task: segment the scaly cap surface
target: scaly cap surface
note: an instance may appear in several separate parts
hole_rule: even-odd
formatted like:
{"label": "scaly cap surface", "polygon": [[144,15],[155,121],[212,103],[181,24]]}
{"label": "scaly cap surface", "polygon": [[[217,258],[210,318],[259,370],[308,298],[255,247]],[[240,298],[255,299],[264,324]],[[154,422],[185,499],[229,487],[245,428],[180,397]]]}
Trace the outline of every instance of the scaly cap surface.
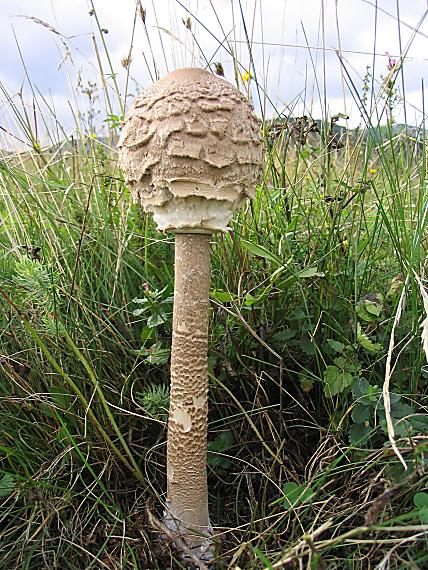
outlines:
{"label": "scaly cap surface", "polygon": [[175,71],[148,87],[136,98],[128,112],[119,142],[120,162],[127,182],[135,199],[140,201],[145,211],[152,212],[159,229],[186,232],[210,233],[227,229],[227,225],[235,210],[240,207],[246,197],[253,197],[260,170],[261,155],[260,126],[251,106],[242,94],[228,82],[204,70],[196,68],[188,68]]}

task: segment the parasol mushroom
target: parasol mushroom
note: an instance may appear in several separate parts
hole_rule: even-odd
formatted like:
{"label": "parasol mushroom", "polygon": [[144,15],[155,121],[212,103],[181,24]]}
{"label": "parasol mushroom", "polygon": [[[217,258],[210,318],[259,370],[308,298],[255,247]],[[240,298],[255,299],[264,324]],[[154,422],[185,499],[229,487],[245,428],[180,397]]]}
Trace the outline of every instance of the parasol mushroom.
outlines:
{"label": "parasol mushroom", "polygon": [[261,163],[261,146],[258,120],[246,98],[228,82],[202,69],[188,68],[175,71],[142,91],[129,109],[119,141],[120,161],[128,185],[135,200],[139,201],[146,212],[151,212],[159,230],[175,232],[175,281],[171,365],[171,380],[167,451],[167,510],[163,520],[173,535],[184,540],[202,561],[212,559],[212,531],[208,510],[208,492],[206,467],[208,396],[208,366],[207,362],[209,310],[210,266],[210,237],[214,232],[225,231],[234,212],[246,199],[254,196]]}

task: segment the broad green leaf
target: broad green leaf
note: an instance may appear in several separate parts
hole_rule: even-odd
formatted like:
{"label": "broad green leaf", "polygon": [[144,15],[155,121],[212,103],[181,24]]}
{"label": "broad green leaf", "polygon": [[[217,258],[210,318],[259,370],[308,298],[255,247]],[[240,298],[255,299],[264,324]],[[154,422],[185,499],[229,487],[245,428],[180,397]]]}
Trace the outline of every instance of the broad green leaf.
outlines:
{"label": "broad green leaf", "polygon": [[335,365],[340,368],[343,369],[345,369],[348,362],[347,361],[343,356],[339,356],[334,359],[334,361]]}
{"label": "broad green leaf", "polygon": [[348,387],[352,384],[354,378],[352,374],[335,366],[331,365],[326,368],[324,375],[324,383],[325,381],[324,391],[327,396],[333,396],[338,394],[344,391]]}
{"label": "broad green leaf", "polygon": [[418,432],[424,434],[428,433],[428,414],[417,414],[412,417],[409,420],[415,432]]}
{"label": "broad green leaf", "polygon": [[414,413],[414,409],[412,406],[401,401],[398,401],[391,404],[391,414],[394,419],[400,419],[405,417],[410,416]]}
{"label": "broad green leaf", "polygon": [[332,349],[336,352],[340,353],[344,350],[345,346],[344,344],[338,341],[331,339],[327,339],[327,342]]}
{"label": "broad green leaf", "polygon": [[213,298],[221,303],[225,303],[233,301],[234,297],[229,293],[221,290],[215,290],[211,292],[212,299]]}
{"label": "broad green leaf", "polygon": [[353,386],[352,391],[354,397],[358,399],[364,396],[367,396],[370,384],[369,383],[366,379],[362,378],[358,380],[357,380]]}
{"label": "broad green leaf", "polygon": [[247,293],[244,301],[245,306],[250,307],[254,305],[254,304],[258,302],[258,297],[254,297],[251,293]]}
{"label": "broad green leaf", "polygon": [[351,427],[349,431],[349,441],[351,445],[358,445],[362,446],[369,440],[372,429],[369,424],[368,426],[364,423],[354,423]]}
{"label": "broad green leaf", "polygon": [[313,498],[315,494],[312,488],[308,486],[302,485],[298,485],[294,482],[289,482],[284,484],[283,491],[285,496],[283,500],[283,504],[285,508],[290,508],[295,507],[299,505],[307,503]]}
{"label": "broad green leaf", "polygon": [[414,495],[413,501],[415,506],[419,508],[428,507],[428,493],[424,492],[419,492]]}
{"label": "broad green leaf", "polygon": [[374,294],[369,294],[365,296],[357,303],[356,307],[356,311],[359,317],[366,322],[370,322],[377,321],[379,318],[383,309],[383,298],[381,294],[376,293]]}
{"label": "broad green leaf", "polygon": [[371,407],[363,404],[357,404],[353,409],[351,415],[352,418],[354,422],[359,424],[364,423],[370,420],[372,415],[372,413],[370,408]]}

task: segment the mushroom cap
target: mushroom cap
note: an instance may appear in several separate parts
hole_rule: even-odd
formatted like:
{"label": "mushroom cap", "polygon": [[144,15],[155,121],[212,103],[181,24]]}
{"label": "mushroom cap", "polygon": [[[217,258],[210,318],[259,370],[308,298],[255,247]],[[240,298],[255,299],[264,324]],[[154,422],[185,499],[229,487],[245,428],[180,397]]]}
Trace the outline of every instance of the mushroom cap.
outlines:
{"label": "mushroom cap", "polygon": [[196,68],[185,68],[173,72],[142,91],[134,101],[127,114],[118,144],[120,163],[134,199],[140,201],[145,211],[153,212],[159,230],[168,231],[210,233],[227,229],[227,225],[235,210],[242,204],[246,197],[253,197],[260,170],[262,148],[259,122],[246,98],[228,82],[202,69]]}

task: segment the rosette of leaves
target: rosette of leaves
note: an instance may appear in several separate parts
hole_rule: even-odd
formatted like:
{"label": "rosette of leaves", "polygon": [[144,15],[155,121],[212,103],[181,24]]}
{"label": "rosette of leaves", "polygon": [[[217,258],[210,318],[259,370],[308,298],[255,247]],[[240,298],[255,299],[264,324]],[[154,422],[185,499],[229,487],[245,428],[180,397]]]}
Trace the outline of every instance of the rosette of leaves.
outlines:
{"label": "rosette of leaves", "polygon": [[153,365],[162,365],[167,363],[170,357],[170,344],[168,340],[172,324],[173,283],[171,282],[166,287],[161,290],[151,290],[147,288],[143,298],[134,298],[133,302],[138,304],[138,308],[133,311],[133,316],[140,317],[143,324],[140,336],[141,344],[139,355],[143,357],[146,362]]}
{"label": "rosette of leaves", "polygon": [[138,402],[145,411],[145,412],[159,420],[166,421],[168,413],[169,403],[169,390],[167,384],[153,385],[153,384],[146,387],[142,393],[135,394]]}

